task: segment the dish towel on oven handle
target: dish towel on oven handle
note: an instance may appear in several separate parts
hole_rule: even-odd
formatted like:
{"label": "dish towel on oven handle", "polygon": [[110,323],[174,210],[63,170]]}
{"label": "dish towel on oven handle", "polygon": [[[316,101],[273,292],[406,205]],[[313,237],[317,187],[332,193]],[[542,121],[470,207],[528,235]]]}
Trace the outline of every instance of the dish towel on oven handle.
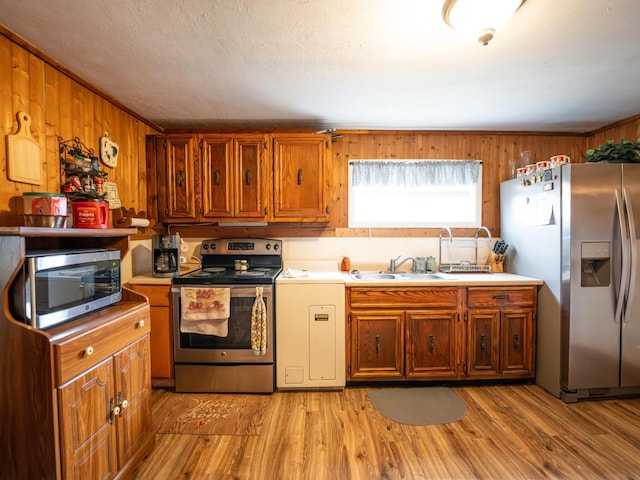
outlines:
{"label": "dish towel on oven handle", "polygon": [[224,337],[228,336],[228,321],[230,314],[230,288],[195,287],[181,287],[181,308],[180,331],[184,333],[194,333]]}
{"label": "dish towel on oven handle", "polygon": [[266,307],[263,298],[263,287],[256,287],[256,298],[252,307],[251,324],[251,344],[254,355],[266,355],[267,339],[267,330],[266,326],[267,320],[267,316]]}

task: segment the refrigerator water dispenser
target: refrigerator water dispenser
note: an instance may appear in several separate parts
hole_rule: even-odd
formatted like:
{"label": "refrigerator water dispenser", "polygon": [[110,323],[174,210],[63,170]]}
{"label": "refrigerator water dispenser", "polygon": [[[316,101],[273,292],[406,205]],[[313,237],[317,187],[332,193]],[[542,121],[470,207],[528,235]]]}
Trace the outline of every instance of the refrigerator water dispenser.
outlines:
{"label": "refrigerator water dispenser", "polygon": [[610,287],[610,246],[609,242],[583,242],[581,245],[581,287]]}

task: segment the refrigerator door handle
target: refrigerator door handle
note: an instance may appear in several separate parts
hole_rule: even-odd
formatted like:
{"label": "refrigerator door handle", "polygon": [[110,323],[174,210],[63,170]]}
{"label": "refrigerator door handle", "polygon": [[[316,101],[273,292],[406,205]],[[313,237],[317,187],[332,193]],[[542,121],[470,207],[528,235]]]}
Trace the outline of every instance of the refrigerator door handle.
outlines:
{"label": "refrigerator door handle", "polygon": [[616,300],[616,306],[614,318],[614,324],[620,323],[628,285],[630,272],[629,260],[630,254],[630,245],[628,229],[628,225],[625,216],[625,209],[621,189],[615,189],[615,196],[620,230],[622,249],[622,269],[619,288],[618,289],[618,297]]}
{"label": "refrigerator door handle", "polygon": [[627,293],[627,298],[625,302],[625,312],[623,318],[624,323],[628,323],[631,316],[630,307],[632,306],[636,285],[638,254],[637,249],[637,241],[638,237],[636,228],[636,224],[632,206],[630,190],[624,187],[623,194],[627,215],[629,231],[630,253],[630,257],[627,263],[630,265],[629,283]]}

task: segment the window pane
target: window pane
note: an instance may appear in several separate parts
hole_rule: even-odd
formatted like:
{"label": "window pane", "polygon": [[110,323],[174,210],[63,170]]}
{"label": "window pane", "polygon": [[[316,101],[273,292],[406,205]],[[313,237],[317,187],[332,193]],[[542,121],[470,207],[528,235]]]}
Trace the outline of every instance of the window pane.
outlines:
{"label": "window pane", "polygon": [[426,175],[423,166],[407,169],[403,161],[392,161],[368,162],[374,167],[370,170],[359,171],[357,183],[353,181],[353,166],[359,161],[351,161],[349,167],[349,227],[372,227],[435,228],[444,226],[459,227],[479,227],[481,223],[481,163],[474,161],[477,174],[473,183],[458,185],[462,176],[469,178],[468,172],[456,171],[456,169],[467,169],[469,161],[421,161],[440,164],[437,167],[438,175]]}

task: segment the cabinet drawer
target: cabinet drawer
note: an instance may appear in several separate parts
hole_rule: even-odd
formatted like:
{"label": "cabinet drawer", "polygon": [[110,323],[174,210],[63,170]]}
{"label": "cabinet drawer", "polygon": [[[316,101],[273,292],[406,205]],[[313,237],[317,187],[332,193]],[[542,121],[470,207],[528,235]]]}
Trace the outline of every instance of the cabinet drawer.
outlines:
{"label": "cabinet drawer", "polygon": [[128,286],[133,290],[147,297],[151,306],[169,306],[170,290],[170,285],[148,285],[134,284]]}
{"label": "cabinet drawer", "polygon": [[536,287],[511,287],[496,289],[492,288],[474,287],[469,287],[467,294],[467,307],[493,307],[530,306],[535,303]]}
{"label": "cabinet drawer", "polygon": [[90,315],[102,315],[100,324],[58,342],[54,343],[54,363],[56,371],[56,385],[59,386],[79,375],[139,338],[150,332],[149,306],[145,305],[123,314],[122,309],[116,307],[112,309],[108,308]]}
{"label": "cabinet drawer", "polygon": [[350,304],[351,308],[376,307],[374,308],[387,307],[413,308],[436,307],[457,307],[458,303],[458,287],[444,287],[388,288],[362,288],[356,287],[349,289],[350,295]]}

